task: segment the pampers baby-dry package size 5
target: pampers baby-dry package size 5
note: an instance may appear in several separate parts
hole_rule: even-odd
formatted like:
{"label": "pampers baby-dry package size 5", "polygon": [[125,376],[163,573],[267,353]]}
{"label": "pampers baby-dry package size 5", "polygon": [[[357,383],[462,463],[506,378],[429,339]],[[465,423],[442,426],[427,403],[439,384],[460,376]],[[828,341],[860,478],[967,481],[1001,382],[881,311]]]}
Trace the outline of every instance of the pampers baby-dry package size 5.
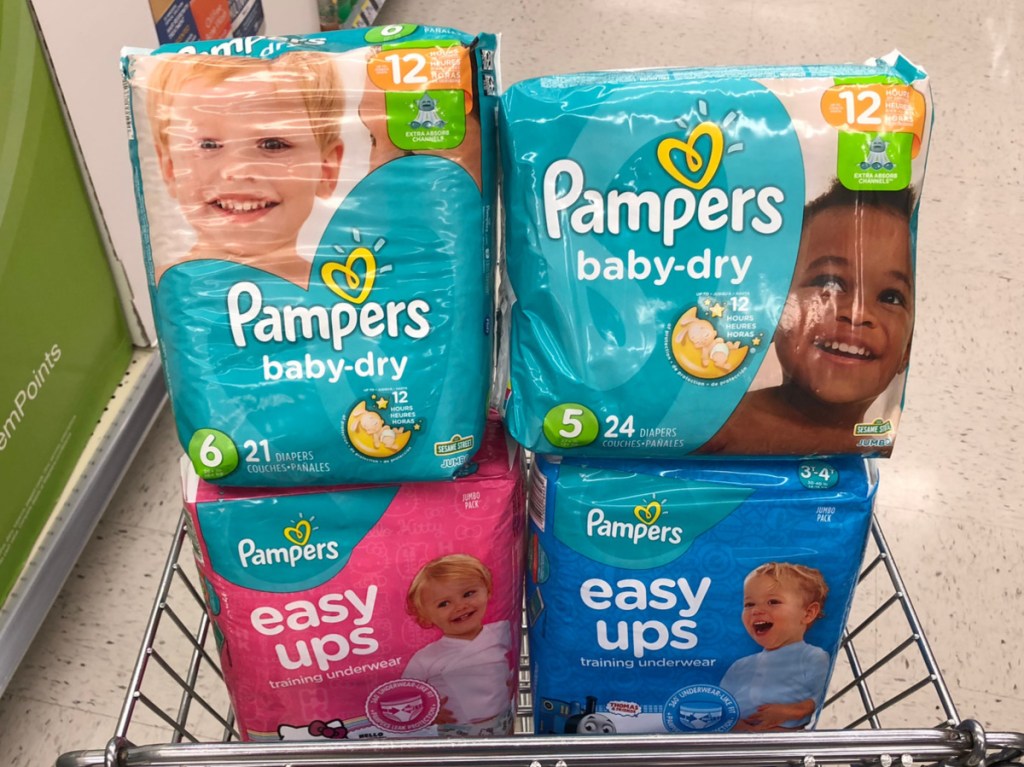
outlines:
{"label": "pampers baby-dry package size 5", "polygon": [[519,452],[495,420],[490,421],[483,445],[461,478],[446,482],[275,491],[217,487],[200,481],[183,457],[189,527],[238,728],[244,740],[297,740],[421,736],[457,737],[511,734],[517,696],[523,568],[524,490]]}
{"label": "pampers baby-dry package size 5", "polygon": [[616,733],[761,731],[812,727],[822,706],[863,557],[877,481],[873,465],[857,456],[825,460],[759,459],[658,463],[536,459],[532,479],[527,565],[527,601],[536,733]]}
{"label": "pampers baby-dry package size 5", "polygon": [[890,454],[901,414],[914,317],[916,224],[932,117],[928,80],[924,72],[897,54],[864,66],[643,70],[544,77],[515,84],[501,97],[501,132],[508,278],[516,299],[511,311],[509,428],[522,445],[541,453],[598,457],[677,458],[687,454]]}
{"label": "pampers baby-dry package size 5", "polygon": [[153,51],[126,50],[122,59],[138,206],[158,336],[179,437],[200,476],[213,483],[242,486],[285,486],[451,478],[478,448],[486,415],[491,357],[495,185],[495,38],[436,27],[391,26],[294,37],[241,39],[165,46]]}

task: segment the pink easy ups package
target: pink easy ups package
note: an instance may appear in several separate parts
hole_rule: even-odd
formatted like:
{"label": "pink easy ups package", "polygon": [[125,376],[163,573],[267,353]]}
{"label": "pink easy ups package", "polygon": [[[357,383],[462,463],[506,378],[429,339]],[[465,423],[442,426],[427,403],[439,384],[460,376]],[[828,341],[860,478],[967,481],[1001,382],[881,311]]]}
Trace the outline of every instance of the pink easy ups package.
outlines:
{"label": "pink easy ups package", "polygon": [[506,438],[499,421],[489,421],[483,445],[460,478],[442,482],[293,489],[224,488],[200,481],[186,458],[182,462],[185,501],[195,553],[241,738],[256,741],[422,736],[449,737],[503,735],[512,733],[517,695],[523,568],[524,489],[520,452]]}

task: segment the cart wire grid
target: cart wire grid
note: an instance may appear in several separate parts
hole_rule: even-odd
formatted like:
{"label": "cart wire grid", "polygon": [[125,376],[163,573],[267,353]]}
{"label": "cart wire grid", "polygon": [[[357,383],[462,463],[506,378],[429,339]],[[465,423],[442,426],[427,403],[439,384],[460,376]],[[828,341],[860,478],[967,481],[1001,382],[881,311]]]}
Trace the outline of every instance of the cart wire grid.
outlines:
{"label": "cart wire grid", "polygon": [[520,670],[519,710],[515,737],[453,740],[413,738],[396,740],[241,743],[219,665],[213,636],[182,516],[174,537],[116,729],[104,749],[71,752],[58,757],[57,767],[307,767],[343,764],[347,767],[426,767],[430,765],[488,765],[514,767],[612,767],[642,763],[648,767],[815,767],[819,765],[985,767],[1023,765],[1024,735],[1014,732],[986,732],[977,721],[960,719],[877,521],[873,522],[868,549],[830,687],[816,731],[667,735],[554,736],[530,737],[532,730],[532,700],[526,632]]}

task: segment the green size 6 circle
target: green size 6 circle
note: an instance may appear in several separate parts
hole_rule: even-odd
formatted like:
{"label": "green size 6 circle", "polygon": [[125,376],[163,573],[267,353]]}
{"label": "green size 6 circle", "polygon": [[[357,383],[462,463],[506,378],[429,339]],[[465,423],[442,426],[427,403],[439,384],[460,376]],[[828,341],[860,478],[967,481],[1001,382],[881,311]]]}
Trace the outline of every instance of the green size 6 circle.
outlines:
{"label": "green size 6 circle", "polygon": [[839,472],[829,463],[822,461],[809,461],[800,463],[798,473],[801,484],[808,489],[829,489],[835,486],[839,480]]}
{"label": "green size 6 circle", "polygon": [[599,433],[599,425],[597,417],[589,408],[577,403],[563,403],[552,408],[546,415],[543,422],[543,433],[548,440],[555,448],[574,448],[589,445],[595,441]]}
{"label": "green size 6 circle", "polygon": [[238,449],[228,435],[218,430],[206,428],[197,430],[193,435],[188,445],[188,455],[198,475],[205,480],[215,480],[228,475],[237,468],[239,462]]}
{"label": "green size 6 circle", "polygon": [[394,24],[392,25],[380,26],[372,28],[365,34],[365,40],[370,43],[384,43],[403,38],[415,32],[418,26],[410,24]]}

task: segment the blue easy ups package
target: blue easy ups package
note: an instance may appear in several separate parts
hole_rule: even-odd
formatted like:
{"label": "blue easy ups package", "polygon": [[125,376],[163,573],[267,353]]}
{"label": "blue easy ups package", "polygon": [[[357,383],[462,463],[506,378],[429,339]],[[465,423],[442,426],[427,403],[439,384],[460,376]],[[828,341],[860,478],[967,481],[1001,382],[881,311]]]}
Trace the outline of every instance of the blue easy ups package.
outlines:
{"label": "blue easy ups package", "polygon": [[851,603],[869,529],[877,481],[871,459],[846,456],[828,460],[763,459],[665,462],[536,459],[532,475],[527,572],[527,604],[536,732],[542,734],[760,731],[811,728],[819,715]]}
{"label": "blue easy ups package", "polygon": [[514,84],[502,97],[500,125],[506,217],[507,273],[515,301],[511,309],[509,429],[524,446],[539,453],[600,457],[678,458],[689,454],[808,455],[841,453],[886,456],[892,449],[902,408],[913,326],[917,214],[932,119],[928,80],[923,72],[897,54],[869,65],[606,72],[546,77]]}
{"label": "blue easy ups package", "polygon": [[322,485],[349,482],[419,481],[452,477],[478,448],[485,422],[490,379],[495,191],[495,38],[436,27],[392,26],[282,38],[254,37],[162,47],[154,51],[125,50],[122,58],[139,215],[157,329],[178,434],[199,475],[210,482],[243,486]]}

